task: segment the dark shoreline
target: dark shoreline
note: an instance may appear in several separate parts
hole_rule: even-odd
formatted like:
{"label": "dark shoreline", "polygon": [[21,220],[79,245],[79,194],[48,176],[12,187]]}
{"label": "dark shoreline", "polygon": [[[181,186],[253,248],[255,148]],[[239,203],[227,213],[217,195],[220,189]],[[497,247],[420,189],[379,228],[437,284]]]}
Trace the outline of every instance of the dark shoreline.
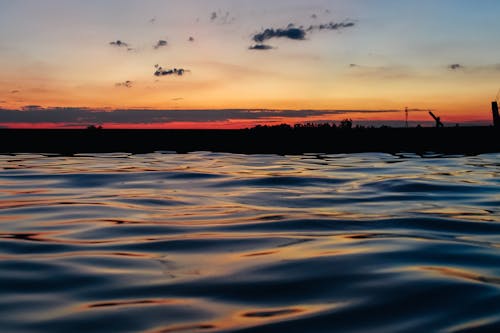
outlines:
{"label": "dark shoreline", "polygon": [[307,128],[294,129],[286,128],[265,128],[245,130],[50,130],[28,129],[0,129],[0,154],[27,153],[53,153],[67,155],[82,153],[112,153],[116,152],[139,153],[149,153],[157,151],[169,151],[183,153],[202,151],[248,154],[268,154],[345,153],[379,152],[388,153],[410,152],[419,154],[429,152],[471,155],[500,152],[500,130],[493,127],[452,127],[448,128],[357,128],[353,129]]}

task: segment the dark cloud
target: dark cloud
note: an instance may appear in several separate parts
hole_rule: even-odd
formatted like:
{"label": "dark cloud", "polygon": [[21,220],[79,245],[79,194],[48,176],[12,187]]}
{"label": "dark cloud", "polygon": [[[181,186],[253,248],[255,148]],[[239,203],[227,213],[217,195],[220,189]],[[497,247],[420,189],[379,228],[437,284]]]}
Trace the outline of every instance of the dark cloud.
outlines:
{"label": "dark cloud", "polygon": [[181,101],[185,99],[180,97],[178,98],[173,98],[172,101]]}
{"label": "dark cloud", "polygon": [[275,38],[286,38],[294,40],[304,40],[307,33],[303,28],[297,28],[290,24],[287,28],[283,29],[277,29],[269,28],[271,29],[266,29],[262,32],[255,34],[252,39],[258,43],[262,43],[268,40]]}
{"label": "dark cloud", "polygon": [[194,37],[190,36],[192,37],[189,37],[188,41],[190,42],[194,42],[195,41]]}
{"label": "dark cloud", "polygon": [[182,76],[187,72],[189,72],[190,71],[182,68],[180,68],[166,69],[158,65],[155,65],[155,67],[156,71],[155,71],[154,75],[158,77],[165,76],[172,76],[170,75],[178,76]]}
{"label": "dark cloud", "polygon": [[455,70],[459,70],[464,68],[465,67],[460,64],[452,64],[448,66],[449,69],[455,71]]}
{"label": "dark cloud", "polygon": [[109,43],[109,45],[119,47],[124,47],[128,48],[129,47],[128,43],[124,42],[120,40],[116,40],[118,41],[113,41]]}
{"label": "dark cloud", "polygon": [[317,19],[318,18],[317,14],[312,14],[311,17],[313,19]]}
{"label": "dark cloud", "polygon": [[9,93],[13,94],[17,94],[20,93],[20,90],[13,90]]}
{"label": "dark cloud", "polygon": [[118,87],[132,88],[133,86],[133,82],[128,80],[127,81],[116,83],[115,86]]}
{"label": "dark cloud", "polygon": [[263,44],[256,44],[254,45],[249,47],[250,50],[269,50],[273,49],[273,47],[269,45]]}
{"label": "dark cloud", "polygon": [[22,111],[14,110],[0,109],[0,123],[55,123],[64,126],[68,124],[86,126],[90,124],[100,124],[113,123],[129,125],[136,124],[155,124],[177,122],[195,122],[199,123],[235,120],[251,120],[268,122],[274,120],[282,121],[288,119],[294,119],[312,117],[345,116],[355,114],[378,114],[393,113],[400,114],[402,110],[324,110],[320,111],[310,110],[226,110],[166,110],[130,109],[110,111],[106,110],[96,110],[84,108],[54,108],[44,109],[39,106],[25,106]]}
{"label": "dark cloud", "polygon": [[211,21],[215,21],[216,20],[218,15],[217,16],[217,12],[212,12],[210,18]]}
{"label": "dark cloud", "polygon": [[149,23],[153,24],[156,23],[157,20],[155,16],[154,18],[150,19],[149,22]]}
{"label": "dark cloud", "polygon": [[339,23],[331,22],[325,24],[315,25],[311,25],[306,28],[302,26],[297,27],[293,24],[289,24],[286,28],[281,28],[277,29],[271,28],[265,29],[264,31],[257,33],[252,36],[252,40],[260,45],[269,40],[276,38],[284,38],[294,40],[305,40],[308,33],[315,31],[320,31],[329,30],[331,31],[354,27],[356,23],[352,22],[343,22]]}
{"label": "dark cloud", "polygon": [[159,40],[156,44],[155,46],[154,44],[154,49],[158,49],[162,47],[164,47],[168,45],[168,42],[165,40]]}

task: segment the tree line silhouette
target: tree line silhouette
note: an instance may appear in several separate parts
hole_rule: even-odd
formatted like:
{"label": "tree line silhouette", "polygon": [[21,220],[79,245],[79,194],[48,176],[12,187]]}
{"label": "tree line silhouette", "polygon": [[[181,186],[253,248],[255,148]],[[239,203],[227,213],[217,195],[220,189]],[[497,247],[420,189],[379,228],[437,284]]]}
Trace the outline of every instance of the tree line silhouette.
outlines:
{"label": "tree line silhouette", "polygon": [[[293,130],[316,129],[330,130],[335,129],[347,130],[354,129],[365,129],[365,126],[358,125],[354,126],[352,119],[343,119],[338,125],[334,122],[330,123],[314,123],[310,122],[306,123],[299,123],[292,126],[288,124],[284,123],[277,125],[258,125],[250,129],[255,131],[266,130]],[[368,128],[374,128],[373,126]]]}

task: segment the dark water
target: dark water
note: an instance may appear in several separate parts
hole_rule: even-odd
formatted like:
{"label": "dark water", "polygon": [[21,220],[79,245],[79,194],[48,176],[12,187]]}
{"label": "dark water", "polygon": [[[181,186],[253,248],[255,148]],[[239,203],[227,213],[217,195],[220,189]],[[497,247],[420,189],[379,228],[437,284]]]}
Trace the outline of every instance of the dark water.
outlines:
{"label": "dark water", "polygon": [[275,156],[246,156],[204,153],[177,155],[159,153],[148,155],[105,155],[66,157],[28,155],[0,156],[0,332],[417,332],[500,332],[500,154],[473,157],[395,156],[380,154],[281,157]]}

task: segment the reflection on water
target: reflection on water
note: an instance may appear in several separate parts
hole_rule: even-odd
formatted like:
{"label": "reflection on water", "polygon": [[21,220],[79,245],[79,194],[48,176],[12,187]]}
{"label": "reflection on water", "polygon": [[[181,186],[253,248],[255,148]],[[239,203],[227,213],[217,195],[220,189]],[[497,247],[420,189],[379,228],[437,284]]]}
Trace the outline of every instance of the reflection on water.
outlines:
{"label": "reflection on water", "polygon": [[410,155],[361,154],[357,155],[252,156],[206,153],[179,155],[158,153],[146,155],[115,154],[67,157],[30,155],[0,156],[0,328],[6,332],[257,332],[346,332],[355,331],[394,332],[401,331],[430,332],[500,331],[500,154],[471,157],[422,157]]}

